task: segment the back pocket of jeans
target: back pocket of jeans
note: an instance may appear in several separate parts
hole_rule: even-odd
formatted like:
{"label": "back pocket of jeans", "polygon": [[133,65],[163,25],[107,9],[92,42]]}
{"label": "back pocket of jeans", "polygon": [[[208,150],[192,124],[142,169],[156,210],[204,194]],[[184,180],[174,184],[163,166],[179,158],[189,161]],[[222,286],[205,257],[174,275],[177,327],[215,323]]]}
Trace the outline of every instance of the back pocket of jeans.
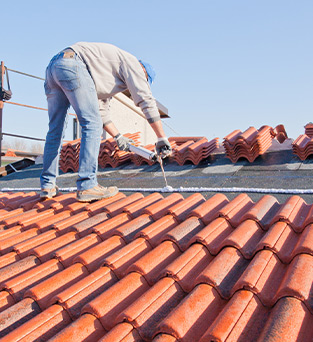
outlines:
{"label": "back pocket of jeans", "polygon": [[63,66],[56,66],[55,69],[55,75],[58,80],[60,83],[61,87],[67,90],[72,91],[80,87],[80,82],[77,71],[77,67],[76,66],[72,67],[68,67],[61,65]]}

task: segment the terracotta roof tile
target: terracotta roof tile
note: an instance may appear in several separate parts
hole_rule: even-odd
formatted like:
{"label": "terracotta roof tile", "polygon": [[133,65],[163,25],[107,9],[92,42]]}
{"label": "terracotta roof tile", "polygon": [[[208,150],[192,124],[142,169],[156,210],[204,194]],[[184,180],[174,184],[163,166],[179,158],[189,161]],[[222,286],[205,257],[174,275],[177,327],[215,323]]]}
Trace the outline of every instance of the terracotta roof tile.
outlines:
{"label": "terracotta roof tile", "polygon": [[57,222],[52,225],[52,228],[57,230],[59,234],[63,235],[64,234],[72,230],[73,225],[82,221],[89,218],[90,217],[88,212],[86,211],[84,211],[77,214],[70,216],[69,217]]}
{"label": "terracotta roof tile", "polygon": [[212,220],[218,216],[219,211],[229,203],[229,202],[226,196],[222,194],[217,194],[208,199],[207,201],[200,205],[189,214],[189,216],[194,216],[200,218],[205,225],[209,224]]}
{"label": "terracotta roof tile", "polygon": [[105,257],[113,253],[118,250],[125,245],[124,241],[121,237],[117,236],[112,236],[103,242],[89,249],[81,254],[75,258],[73,262],[77,262],[85,265],[89,272],[93,272],[97,269],[102,266]]}
{"label": "terracotta roof tile", "polygon": [[81,237],[83,237],[93,232],[93,228],[100,223],[105,221],[109,219],[109,217],[107,213],[100,213],[73,225],[71,230],[75,232]]}
{"label": "terracotta roof tile", "polygon": [[135,342],[141,342],[142,340],[141,336],[139,334],[136,329],[134,329],[132,325],[128,323],[122,323],[118,324],[113,328],[104,336],[101,339],[100,338],[98,342],[109,342],[113,341],[118,342],[126,341]]}
{"label": "terracotta roof tile", "polygon": [[213,259],[213,257],[203,245],[197,243],[192,245],[180,256],[176,257],[174,261],[165,268],[161,274],[164,276],[170,277],[177,281],[184,291],[188,292],[192,291],[194,279],[200,274]]}
{"label": "terracotta roof tile", "polygon": [[95,299],[90,302],[82,309],[82,313],[88,313],[92,314],[99,319],[106,330],[110,330],[116,323],[116,317],[145,292],[149,289],[149,286],[145,280],[144,277],[135,272],[128,274],[123,278]]}
{"label": "terracotta roof tile", "polygon": [[54,224],[70,216],[71,215],[71,211],[69,210],[64,210],[59,213],[44,219],[40,220],[39,220],[31,225],[35,228],[38,228],[41,232],[45,232],[46,231],[51,230],[51,229],[53,225]]}
{"label": "terracotta roof tile", "polygon": [[113,235],[117,228],[131,221],[131,219],[129,215],[125,213],[122,213],[112,218],[108,218],[108,219],[92,227],[92,232],[94,232],[100,236],[103,241],[109,237]]}
{"label": "terracotta roof tile", "polygon": [[108,213],[111,217],[123,212],[125,206],[135,202],[143,198],[144,196],[140,193],[135,193],[115,202],[107,205],[104,207],[104,211]]}
{"label": "terracotta roof tile", "polygon": [[37,284],[39,284],[46,279],[50,279],[49,278],[63,269],[62,265],[56,260],[52,259],[41,265],[39,265],[27,271],[20,275],[18,275],[3,283],[1,286],[2,289],[5,289],[10,292],[17,302],[22,299],[27,289],[31,288]]}
{"label": "terracotta roof tile", "polygon": [[8,253],[0,257],[0,269],[4,268],[4,267],[13,263],[21,259],[20,258],[17,252],[13,251],[13,252]]}
{"label": "terracotta roof tile", "polygon": [[16,209],[20,207],[24,204],[30,201],[33,202],[34,200],[37,201],[39,200],[39,194],[38,194],[35,192],[30,192],[24,196],[23,197],[16,200],[12,200],[6,204],[6,207],[9,209]]}
{"label": "terracotta roof tile", "polygon": [[43,244],[39,246],[32,249],[31,254],[36,256],[41,260],[39,261],[44,262],[50,259],[54,255],[53,253],[57,250],[65,246],[78,239],[78,235],[74,232],[69,232]]}
{"label": "terracotta roof tile", "polygon": [[125,276],[127,268],[135,262],[141,257],[145,255],[150,251],[152,247],[150,245],[147,240],[142,238],[138,238],[128,244],[117,251],[111,254],[103,260],[103,265],[109,267],[119,279]]}
{"label": "terracotta roof tile", "polygon": [[1,226],[5,225],[4,220],[8,218],[13,217],[20,214],[24,212],[24,210],[23,208],[19,208],[14,210],[9,211],[11,210],[2,209],[0,212],[1,216],[0,217],[0,222]]}
{"label": "terracotta roof tile", "polygon": [[99,269],[82,279],[63,291],[59,293],[50,300],[50,304],[58,303],[64,307],[72,318],[73,320],[78,318],[80,315],[82,307],[88,303],[106,290],[118,281],[118,279],[111,270],[107,267],[100,267]]}
{"label": "terracotta roof tile", "polygon": [[134,302],[119,314],[116,319],[115,323],[129,322],[133,325],[144,340],[152,340],[155,330],[160,322],[171,312],[172,308],[176,307],[180,302],[184,298],[185,294],[181,288],[173,279],[168,278],[164,278],[159,281],[151,288],[149,289]]}
{"label": "terracotta roof tile", "polygon": [[90,234],[59,249],[55,251],[54,255],[54,259],[55,258],[60,261],[65,268],[69,266],[73,263],[74,258],[90,248],[91,248],[101,242],[101,240],[99,236],[95,234]]}
{"label": "terracotta roof tile", "polygon": [[139,231],[135,236],[135,238],[142,237],[149,240],[149,242],[153,247],[157,247],[158,243],[166,233],[170,231],[178,224],[175,218],[171,215],[165,215],[165,216],[157,220],[156,222],[152,223],[145,228]]}
{"label": "terracotta roof tile", "polygon": [[[184,197],[176,193],[164,197],[157,192],[146,196],[140,193],[128,196],[122,194],[90,204],[76,202],[74,194],[60,194],[51,200],[41,201],[23,193],[4,195],[0,194],[1,211],[0,236],[2,255],[0,260],[0,334],[9,340],[25,341],[39,339],[55,341],[73,340],[77,341],[156,341],[161,342],[188,341],[247,341],[286,338],[291,341],[311,341],[313,310],[312,294],[313,268],[313,205],[305,202],[298,196],[292,196],[284,203],[278,203],[275,197],[264,195],[255,204],[247,194],[241,194],[231,200],[219,193],[206,200],[200,193]],[[202,140],[195,138],[189,145],[183,139],[176,144],[181,151]],[[19,204],[24,207],[15,209]]]}
{"label": "terracotta roof tile", "polygon": [[40,232],[37,228],[33,228],[26,231],[20,233],[1,240],[0,249],[0,254],[3,255],[7,253],[12,251],[14,249],[14,245],[15,243],[19,243],[29,239],[41,233]]}
{"label": "terracotta roof tile", "polygon": [[28,218],[34,218],[39,213],[38,210],[35,209],[24,212],[20,213],[21,212],[15,213],[14,214],[14,215],[7,218],[5,218],[1,220],[1,224],[4,225],[4,228],[7,229],[12,227],[18,224],[19,221],[25,219],[25,220]]}
{"label": "terracotta roof tile", "polygon": [[5,240],[13,236],[15,236],[22,232],[23,231],[21,226],[20,225],[16,225],[12,227],[11,228],[0,231],[0,241]]}
{"label": "terracotta roof tile", "polygon": [[155,248],[142,257],[137,261],[132,264],[127,271],[127,273],[136,272],[144,276],[149,285],[153,285],[159,279],[162,272],[166,267],[168,265],[178,257],[181,253],[178,248],[176,244],[170,241],[164,241]]}
{"label": "terracotta roof tile", "polygon": [[59,305],[53,305],[48,308],[44,311],[40,313],[18,328],[13,331],[1,340],[5,342],[16,341],[34,341],[38,339],[46,340],[54,336],[56,332],[70,324],[71,322],[70,318],[66,311]]}
{"label": "terracotta roof tile", "polygon": [[36,256],[32,255],[25,258],[5,267],[0,270],[0,287],[3,283],[3,282],[8,280],[15,276],[23,274],[23,273],[39,264],[40,264],[40,260]]}
{"label": "terracotta roof tile", "polygon": [[306,134],[300,135],[292,144],[293,153],[297,155],[302,161],[306,160],[313,152],[312,148],[313,140],[311,133],[309,134],[311,135]]}
{"label": "terracotta roof tile", "polygon": [[126,205],[125,206],[123,212],[129,214],[131,218],[135,218],[142,214],[145,207],[149,206],[160,201],[160,200],[164,199],[162,195],[158,193],[154,193],[152,194],[147,196],[133,203]]}
{"label": "terracotta roof tile", "polygon": [[232,233],[233,229],[228,221],[224,218],[217,218],[205,227],[199,232],[191,238],[189,245],[195,242],[199,242],[205,246],[206,246],[212,255],[217,255],[221,248],[222,244],[227,237]]}
{"label": "terracotta roof tile", "polygon": [[[273,309],[260,335],[259,339],[264,341],[271,339],[274,341],[278,341],[282,338],[286,338],[290,341],[297,341],[310,342],[313,335],[312,314],[309,313],[305,305],[300,301],[291,297],[287,297],[280,299]],[[286,324],[286,322],[293,322],[290,324]]]}
{"label": "terracotta roof tile", "polygon": [[[41,311],[39,307],[34,300],[30,299],[31,298],[26,298],[15,304],[6,310],[0,313],[0,337],[3,338],[11,331],[15,331],[17,329],[23,330],[24,324],[26,323],[34,317],[36,317]],[[11,341],[13,340],[8,340]]]}
{"label": "terracotta roof tile", "polygon": [[225,299],[229,299],[234,292],[234,287],[244,271],[249,267],[249,261],[244,258],[240,252],[236,249],[232,247],[226,247],[220,252],[200,274],[194,281],[193,287],[194,286],[201,283],[205,283],[214,287],[219,293],[221,297]]}
{"label": "terracotta roof tile", "polygon": [[[9,292],[5,291],[1,291],[0,294],[0,312],[1,312],[14,305],[15,303],[15,301],[13,297]],[[0,326],[1,328],[1,324]]]}
{"label": "terracotta roof tile", "polygon": [[100,322],[95,316],[88,314],[84,314],[79,318],[75,321],[70,324],[64,329],[57,334],[49,340],[50,342],[73,341],[82,341],[91,342],[96,341],[104,335],[105,331]]}
{"label": "terracotta roof tile", "polygon": [[143,229],[149,225],[153,222],[152,218],[147,214],[144,214],[120,226],[114,231],[114,235],[118,235],[122,237],[125,241],[126,243],[130,243],[133,239],[137,232]]}
{"label": "terracotta roof tile", "polygon": [[261,304],[257,297],[248,291],[240,291],[235,293],[231,300],[223,308],[218,314],[217,317],[213,323],[203,335],[200,341],[216,341],[218,340],[223,341],[229,339],[235,341],[252,341],[258,336],[267,320],[269,315],[269,310]]}
{"label": "terracotta roof tile", "polygon": [[183,197],[181,194],[175,193],[170,195],[162,200],[147,207],[146,208],[143,212],[144,213],[150,215],[155,221],[159,219],[166,214],[169,209],[175,204],[176,204],[181,201],[183,201]]}
{"label": "terracotta roof tile", "polygon": [[205,201],[204,197],[200,194],[198,193],[194,193],[196,194],[191,195],[182,201],[179,202],[175,205],[170,208],[167,213],[173,215],[176,219],[179,223],[180,222],[184,221],[187,217],[191,210],[198,208],[198,206],[204,202],[206,202]]}
{"label": "terracotta roof tile", "polygon": [[[204,137],[170,137],[169,139],[173,152],[169,160],[177,163],[180,165],[190,162],[195,165],[199,164],[202,160],[206,159],[219,147],[218,138],[215,138],[209,141]],[[147,160],[131,152],[119,151],[114,140],[111,137],[110,139],[106,139],[101,142],[98,161],[100,167],[117,167],[126,162],[131,162],[137,165],[147,164],[152,165],[155,161],[151,160]],[[62,148],[60,158],[60,167],[63,172],[67,172],[71,171],[78,172],[79,162],[80,141],[75,140],[66,144]],[[140,133],[131,134],[127,133],[124,135],[134,140],[136,146],[140,145]],[[143,147],[148,150],[154,151],[156,145],[150,144]]]}
{"label": "terracotta roof tile", "polygon": [[212,324],[218,314],[226,304],[226,301],[222,300],[216,290],[207,284],[200,284],[194,288],[192,292],[179,303],[172,311],[159,325],[155,332],[156,333],[166,333],[174,337],[180,341],[199,341],[201,337],[206,331],[208,326]]}
{"label": "terracotta roof tile", "polygon": [[200,219],[199,219],[195,217],[190,217],[166,234],[161,240],[161,241],[170,240],[176,243],[179,248],[183,251],[187,248],[188,245],[191,238],[201,230],[204,226]]}
{"label": "terracotta roof tile", "polygon": [[57,236],[57,232],[53,230],[49,230],[44,233],[37,235],[22,242],[13,245],[14,251],[18,254],[21,259],[26,257],[28,255],[32,249],[43,244],[56,238]]}
{"label": "terracotta roof tile", "polygon": [[297,196],[291,196],[280,208],[277,214],[272,218],[271,224],[272,224],[278,221],[283,221],[289,224],[296,232],[300,232],[304,229],[306,224],[310,223],[311,216],[307,216],[312,213],[311,206],[307,205],[301,197]]}
{"label": "terracotta roof tile", "polygon": [[120,192],[114,196],[110,198],[100,200],[89,204],[84,208],[93,215],[103,212],[104,209],[108,204],[116,202],[127,197],[122,193]]}
{"label": "terracotta roof tile", "polygon": [[51,298],[57,294],[81,279],[85,277],[88,273],[87,268],[82,265],[78,263],[76,263],[61,271],[57,273],[45,280],[27,290],[24,295],[25,298],[31,298],[35,300],[42,310],[46,309]]}

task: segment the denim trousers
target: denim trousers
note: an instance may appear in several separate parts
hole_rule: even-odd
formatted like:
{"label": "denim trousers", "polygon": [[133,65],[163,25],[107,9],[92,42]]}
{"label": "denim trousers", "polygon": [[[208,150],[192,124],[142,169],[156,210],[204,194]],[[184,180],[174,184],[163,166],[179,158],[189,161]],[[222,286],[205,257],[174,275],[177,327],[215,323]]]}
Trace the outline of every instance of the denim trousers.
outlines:
{"label": "denim trousers", "polygon": [[55,187],[59,169],[59,157],[66,128],[68,119],[67,112],[71,104],[77,116],[82,130],[79,160],[79,167],[77,183],[77,190],[83,190],[90,189],[98,184],[97,181],[98,157],[101,139],[102,129],[102,122],[99,110],[98,100],[94,82],[85,64],[76,54],[70,58],[65,58],[64,52],[61,52],[53,57],[46,70],[45,91],[47,97],[49,121],[49,127],[45,144],[43,162],[43,170],[40,177],[41,188],[49,189]]}

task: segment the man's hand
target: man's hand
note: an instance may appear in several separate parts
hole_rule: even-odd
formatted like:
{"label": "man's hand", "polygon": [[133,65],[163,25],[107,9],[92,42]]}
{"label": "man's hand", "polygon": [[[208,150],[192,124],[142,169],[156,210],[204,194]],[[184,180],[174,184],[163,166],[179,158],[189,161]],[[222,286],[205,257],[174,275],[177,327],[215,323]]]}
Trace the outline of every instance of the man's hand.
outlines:
{"label": "man's hand", "polygon": [[172,153],[172,149],[170,144],[167,138],[166,137],[164,138],[159,138],[156,144],[156,150],[157,156],[158,154],[161,158],[165,158],[168,156]]}
{"label": "man's hand", "polygon": [[119,133],[115,136],[114,137],[115,140],[119,149],[119,150],[128,151],[129,151],[129,147],[130,143],[134,143],[134,141],[133,140],[128,138],[124,136]]}

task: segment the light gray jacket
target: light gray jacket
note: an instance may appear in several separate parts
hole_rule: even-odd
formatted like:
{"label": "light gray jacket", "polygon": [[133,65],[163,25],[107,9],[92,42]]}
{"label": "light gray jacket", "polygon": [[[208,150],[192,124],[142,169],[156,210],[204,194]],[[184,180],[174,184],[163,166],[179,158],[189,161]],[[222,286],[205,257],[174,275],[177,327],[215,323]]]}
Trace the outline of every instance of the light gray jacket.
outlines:
{"label": "light gray jacket", "polygon": [[160,120],[160,115],[154,98],[152,94],[144,72],[141,65],[136,57],[129,53],[113,45],[105,43],[79,42],[70,46],[85,63],[94,81],[99,101],[100,113],[104,124],[111,122],[109,110],[109,103],[113,95],[128,89],[136,106],[139,106],[150,123]]}

